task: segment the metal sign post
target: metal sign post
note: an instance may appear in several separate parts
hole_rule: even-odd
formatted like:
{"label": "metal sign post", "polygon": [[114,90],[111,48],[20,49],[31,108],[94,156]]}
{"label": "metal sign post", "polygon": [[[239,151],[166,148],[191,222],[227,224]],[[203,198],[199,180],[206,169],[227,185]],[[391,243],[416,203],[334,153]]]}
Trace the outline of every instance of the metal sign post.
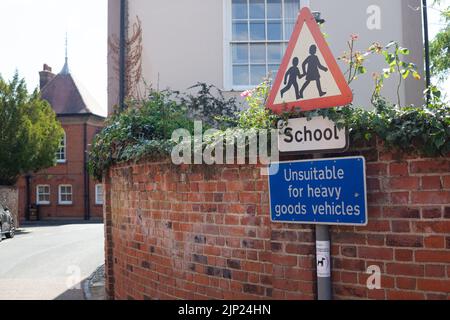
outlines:
{"label": "metal sign post", "polygon": [[[316,243],[316,257],[317,279],[317,299],[323,301],[332,300],[332,291],[331,268],[331,248],[330,229],[329,225],[315,225]],[[321,154],[315,154],[313,159],[319,159],[324,156]]]}
{"label": "metal sign post", "polygon": [[331,250],[330,229],[328,225],[316,225],[315,229],[316,237],[316,255],[317,277],[317,292],[318,300],[332,300],[331,271]]}
{"label": "metal sign post", "polygon": [[[331,269],[331,250],[330,227],[327,225],[315,225],[316,241],[316,256],[317,278],[317,300],[332,300],[332,292]],[[314,159],[322,158],[322,154],[315,154]],[[310,6],[309,1],[304,1],[306,6],[308,7]]]}
{"label": "metal sign post", "polygon": [[[287,155],[314,154],[314,160],[291,161],[277,164],[277,173],[271,175],[269,170],[269,180],[271,215],[271,222],[288,223],[315,224],[316,237],[317,297],[320,300],[332,300],[331,273],[331,254],[330,225],[367,225],[367,193],[365,171],[365,159],[361,157],[316,160],[322,158],[322,153],[331,153],[344,152],[348,146],[348,130],[340,129],[331,120],[318,118],[311,119],[290,119],[283,131],[278,134],[279,153]],[[353,100],[353,94],[326,41],[309,6],[309,0],[301,0],[301,9],[285,54],[268,98],[267,106],[274,112],[280,114],[300,107],[302,111],[308,111],[350,104]],[[279,174],[281,167],[284,174]]]}

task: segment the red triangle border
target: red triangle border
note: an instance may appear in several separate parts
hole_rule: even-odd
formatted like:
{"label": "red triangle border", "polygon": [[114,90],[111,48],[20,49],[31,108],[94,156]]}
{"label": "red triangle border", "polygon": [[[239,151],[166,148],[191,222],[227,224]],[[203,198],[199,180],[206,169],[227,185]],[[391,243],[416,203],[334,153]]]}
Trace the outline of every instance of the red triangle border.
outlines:
{"label": "red triangle border", "polygon": [[[277,114],[285,112],[289,112],[298,107],[303,111],[309,111],[347,105],[353,101],[353,94],[325,39],[309,8],[305,7],[300,11],[299,16],[287,49],[280,67],[275,81],[269,96],[267,107]],[[292,55],[300,36],[302,29],[305,25],[309,27],[318,48],[322,54],[341,93],[341,95],[329,97],[325,97],[312,99],[280,104],[275,104],[276,95],[279,93],[284,76],[290,64]]]}

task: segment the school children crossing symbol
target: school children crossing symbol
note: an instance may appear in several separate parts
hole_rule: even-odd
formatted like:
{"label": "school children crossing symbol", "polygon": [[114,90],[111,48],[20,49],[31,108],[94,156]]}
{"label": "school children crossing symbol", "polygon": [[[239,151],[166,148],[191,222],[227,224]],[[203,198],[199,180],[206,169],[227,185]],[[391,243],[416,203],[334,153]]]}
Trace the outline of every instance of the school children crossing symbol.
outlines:
{"label": "school children crossing symbol", "polygon": [[269,97],[268,107],[277,113],[288,112],[297,107],[303,111],[347,105],[353,101],[353,95],[331,51],[326,42],[318,25],[309,8],[303,8],[300,13],[292,36]]}

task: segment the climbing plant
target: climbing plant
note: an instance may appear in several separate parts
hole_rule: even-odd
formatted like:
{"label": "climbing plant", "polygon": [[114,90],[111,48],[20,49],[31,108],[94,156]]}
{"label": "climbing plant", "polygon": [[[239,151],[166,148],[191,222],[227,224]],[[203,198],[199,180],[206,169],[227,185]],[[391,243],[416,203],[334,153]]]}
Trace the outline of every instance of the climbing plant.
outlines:
{"label": "climbing plant", "polygon": [[410,54],[408,49],[402,47],[396,42],[392,42],[385,46],[375,43],[366,50],[356,50],[355,44],[359,36],[353,35],[348,44],[350,49],[339,58],[349,66],[346,74],[348,82],[352,84],[359,76],[368,72],[364,64],[370,55],[382,55],[387,65],[381,72],[373,75],[375,83],[372,96],[373,110],[369,111],[353,105],[310,112],[304,112],[300,109],[277,116],[265,107],[272,82],[268,78],[257,87],[242,93],[243,104],[238,103],[235,98],[225,98],[223,93],[215,87],[204,84],[198,84],[189,89],[198,89],[196,93],[183,94],[178,92],[168,91],[159,92],[152,90],[145,100],[129,104],[129,110],[114,115],[108,120],[105,128],[95,139],[90,155],[90,167],[92,174],[99,178],[115,163],[140,159],[144,157],[169,157],[175,142],[170,139],[173,130],[183,128],[192,133],[195,120],[202,120],[204,124],[203,131],[212,128],[220,129],[204,139],[203,146],[230,139],[237,141],[236,137],[244,130],[256,130],[277,129],[281,119],[286,120],[290,117],[306,117],[323,116],[335,121],[340,128],[345,126],[349,129],[353,143],[370,140],[376,137],[384,142],[385,147],[405,153],[413,152],[429,156],[446,156],[450,151],[450,106],[436,87],[429,88],[426,94],[430,94],[432,98],[428,105],[420,106],[402,106],[399,91],[396,102],[387,101],[382,95],[384,80],[395,75],[399,80],[397,88],[401,87],[403,81],[409,77],[421,79],[416,66],[404,59]]}

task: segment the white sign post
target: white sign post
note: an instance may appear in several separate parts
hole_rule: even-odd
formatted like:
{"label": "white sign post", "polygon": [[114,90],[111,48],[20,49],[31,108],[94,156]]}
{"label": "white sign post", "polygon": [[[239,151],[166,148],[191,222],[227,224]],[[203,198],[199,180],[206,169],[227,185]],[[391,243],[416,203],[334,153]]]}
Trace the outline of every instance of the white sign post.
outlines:
{"label": "white sign post", "polygon": [[306,118],[301,118],[289,119],[287,123],[280,121],[279,126],[278,143],[280,152],[289,154],[310,153],[343,152],[347,149],[349,144],[348,139],[348,133],[345,128],[339,129],[335,123],[327,118],[320,117],[316,117],[309,120]]}

